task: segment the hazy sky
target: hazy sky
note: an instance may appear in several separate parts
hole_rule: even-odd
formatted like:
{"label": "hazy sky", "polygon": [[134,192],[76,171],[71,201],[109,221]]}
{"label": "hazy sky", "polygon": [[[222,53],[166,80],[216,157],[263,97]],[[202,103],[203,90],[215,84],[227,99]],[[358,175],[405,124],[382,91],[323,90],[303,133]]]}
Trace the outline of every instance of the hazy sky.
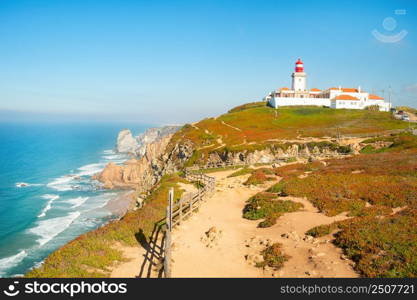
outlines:
{"label": "hazy sky", "polygon": [[[45,118],[49,115],[84,119],[123,120],[158,123],[175,123],[196,120],[221,113],[241,103],[260,100],[266,93],[276,88],[290,85],[290,76],[297,58],[301,57],[305,64],[309,87],[326,88],[333,86],[355,87],[359,85],[365,90],[377,92],[392,86],[394,104],[417,105],[417,1],[285,1],[194,1],[60,0],[40,1],[0,0],[0,118],[40,116]],[[378,30],[383,37],[393,37],[405,30],[406,36],[394,43],[386,43],[372,35],[372,30]]]}

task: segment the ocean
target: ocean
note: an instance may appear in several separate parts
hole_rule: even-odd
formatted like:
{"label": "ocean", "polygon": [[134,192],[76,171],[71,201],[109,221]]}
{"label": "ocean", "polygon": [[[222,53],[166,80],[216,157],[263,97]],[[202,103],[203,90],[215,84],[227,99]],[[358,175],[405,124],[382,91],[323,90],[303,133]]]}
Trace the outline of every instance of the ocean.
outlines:
{"label": "ocean", "polygon": [[64,123],[0,123],[0,270],[0,277],[7,277],[23,275],[33,267],[38,265],[52,252],[77,236],[98,227],[116,216],[105,207],[108,201],[121,195],[122,191],[103,190],[97,182],[92,180],[90,176],[103,169],[108,162],[121,163],[128,159],[127,155],[115,153],[114,149],[118,132],[124,128],[130,128],[134,136],[145,131],[151,125],[124,124],[80,123],[76,124]]}

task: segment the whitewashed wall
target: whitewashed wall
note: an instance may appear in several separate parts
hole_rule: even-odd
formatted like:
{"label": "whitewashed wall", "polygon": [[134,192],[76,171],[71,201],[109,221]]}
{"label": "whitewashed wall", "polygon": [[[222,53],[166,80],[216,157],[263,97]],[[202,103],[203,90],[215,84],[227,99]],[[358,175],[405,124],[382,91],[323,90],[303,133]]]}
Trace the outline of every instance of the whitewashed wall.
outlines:
{"label": "whitewashed wall", "polygon": [[330,107],[331,103],[330,104],[330,99],[324,98],[295,98],[277,97],[273,97],[273,98],[269,100],[269,103],[272,107],[277,108],[280,106],[307,106],[311,105],[316,106],[326,106]]}

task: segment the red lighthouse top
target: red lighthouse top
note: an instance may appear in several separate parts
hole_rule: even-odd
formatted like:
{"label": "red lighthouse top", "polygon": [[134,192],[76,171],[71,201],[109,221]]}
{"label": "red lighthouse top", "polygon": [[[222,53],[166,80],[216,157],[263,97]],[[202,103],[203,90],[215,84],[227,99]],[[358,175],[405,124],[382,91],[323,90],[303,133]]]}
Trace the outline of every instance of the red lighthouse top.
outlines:
{"label": "red lighthouse top", "polygon": [[297,62],[296,63],[295,72],[304,72],[303,62],[302,62],[300,58],[299,58]]}

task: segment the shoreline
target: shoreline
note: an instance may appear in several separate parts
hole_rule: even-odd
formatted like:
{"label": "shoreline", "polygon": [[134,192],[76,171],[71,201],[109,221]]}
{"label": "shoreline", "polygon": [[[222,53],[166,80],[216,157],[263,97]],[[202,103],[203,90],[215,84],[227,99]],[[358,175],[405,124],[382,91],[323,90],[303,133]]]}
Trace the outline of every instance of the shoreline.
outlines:
{"label": "shoreline", "polygon": [[132,209],[133,205],[134,205],[135,199],[133,198],[134,190],[127,190],[129,191],[124,191],[115,197],[109,200],[104,207],[106,209],[113,215],[114,215],[119,219],[123,217],[128,211]]}

